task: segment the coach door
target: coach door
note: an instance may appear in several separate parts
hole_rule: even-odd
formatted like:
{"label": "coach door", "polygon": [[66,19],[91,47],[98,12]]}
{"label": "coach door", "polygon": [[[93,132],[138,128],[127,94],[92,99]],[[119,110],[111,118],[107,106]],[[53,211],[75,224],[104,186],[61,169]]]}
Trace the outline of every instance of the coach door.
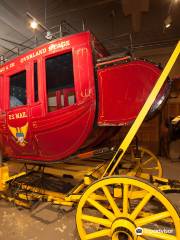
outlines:
{"label": "coach door", "polygon": [[6,119],[6,124],[8,135],[8,143],[12,150],[13,150],[13,154],[18,155],[31,155],[36,153],[35,145],[33,142],[32,133],[30,129],[31,128],[30,119],[30,110],[31,94],[30,89],[32,78],[30,74],[31,73],[28,63],[26,66],[16,69],[16,72],[11,72],[4,76],[5,90],[7,94],[5,99]]}

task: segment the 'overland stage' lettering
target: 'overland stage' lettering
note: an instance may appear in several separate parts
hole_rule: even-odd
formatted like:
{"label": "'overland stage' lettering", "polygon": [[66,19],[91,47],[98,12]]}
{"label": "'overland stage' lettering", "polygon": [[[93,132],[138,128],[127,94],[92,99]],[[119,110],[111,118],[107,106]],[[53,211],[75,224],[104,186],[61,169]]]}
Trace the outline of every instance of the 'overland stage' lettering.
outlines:
{"label": "'overland stage' lettering", "polygon": [[48,50],[46,47],[38,50],[35,52],[30,53],[32,54],[27,55],[24,57],[20,59],[21,64],[22,63],[27,61],[38,56],[45,54],[47,51],[50,52],[57,49],[62,49],[68,46],[70,46],[70,42],[69,40],[67,41],[63,41],[55,43],[49,45]]}
{"label": "'overland stage' lettering", "polygon": [[20,59],[21,64],[22,63],[36,57],[45,53],[46,53],[46,48],[43,48],[35,52],[33,52],[30,54]]}
{"label": "'overland stage' lettering", "polygon": [[[30,54],[23,56],[25,57],[20,58],[19,62],[22,63],[26,62],[31,59],[33,59],[44,54],[48,52],[53,52],[53,51],[58,49],[62,49],[66,47],[70,46],[70,40],[66,40],[68,41],[58,41],[54,43],[48,44],[47,46],[37,50],[38,51],[31,52]],[[9,70],[9,69],[14,68],[17,63],[18,62],[12,62],[8,64],[7,64],[1,68],[0,69],[0,73],[2,73]]]}

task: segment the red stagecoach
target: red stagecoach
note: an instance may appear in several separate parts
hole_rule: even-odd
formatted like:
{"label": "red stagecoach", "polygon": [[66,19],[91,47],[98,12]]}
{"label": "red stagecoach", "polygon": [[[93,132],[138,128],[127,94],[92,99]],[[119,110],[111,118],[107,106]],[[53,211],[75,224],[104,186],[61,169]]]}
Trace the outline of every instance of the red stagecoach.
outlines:
{"label": "red stagecoach", "polygon": [[[130,56],[126,56],[118,55],[109,57],[105,49],[90,32],[83,32],[58,39],[43,45],[1,66],[0,73],[0,142],[3,155],[14,159],[33,160],[37,162],[50,162],[60,160],[74,153],[79,149],[97,145],[106,138],[110,138],[117,129],[115,126],[119,126],[131,124],[138,114],[159,76],[161,72],[159,67],[147,61],[143,60],[134,59]],[[169,80],[166,83],[158,96],[151,109],[151,113],[155,112],[163,103],[168,93],[170,87]]]}

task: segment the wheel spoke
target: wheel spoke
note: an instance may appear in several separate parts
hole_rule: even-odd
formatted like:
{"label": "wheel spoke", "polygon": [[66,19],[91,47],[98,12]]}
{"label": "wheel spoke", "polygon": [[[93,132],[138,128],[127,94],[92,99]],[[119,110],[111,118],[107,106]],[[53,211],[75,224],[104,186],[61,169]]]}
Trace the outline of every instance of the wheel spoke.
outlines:
{"label": "wheel spoke", "polygon": [[[161,165],[157,157],[150,151],[146,149],[144,149],[140,147],[139,149],[141,156],[140,162],[139,164],[139,168],[136,175],[137,176],[139,177],[139,174],[144,173],[148,173],[152,175],[159,176],[157,177],[162,177],[162,170]],[[147,177],[142,175],[141,178],[143,178],[147,179]]]}
{"label": "wheel spoke", "polygon": [[128,189],[129,185],[125,184],[124,186],[123,193],[123,214],[127,214],[128,212],[128,204],[129,206],[128,199]]}
{"label": "wheel spoke", "polygon": [[104,226],[110,228],[112,223],[107,219],[100,218],[88,215],[83,214],[82,216],[82,220],[90,222],[97,224],[103,225]]}
{"label": "wheel spoke", "polygon": [[147,228],[143,229],[143,236],[151,237],[151,238],[155,239],[170,240],[178,240],[177,237],[172,235],[156,231],[152,231],[151,229],[145,229]]}
{"label": "wheel spoke", "polygon": [[87,201],[98,210],[109,219],[112,221],[114,221],[115,217],[113,213],[107,209],[99,203],[96,201],[90,198],[88,198]]}
{"label": "wheel spoke", "polygon": [[151,216],[146,217],[135,220],[135,223],[138,227],[141,226],[154,222],[158,221],[171,216],[169,212],[167,211],[159,213],[158,214],[154,214]]}
{"label": "wheel spoke", "polygon": [[[77,228],[81,239],[86,240],[101,239],[115,239],[116,237],[115,231],[122,231],[118,228],[124,228],[125,233],[128,229],[137,240],[145,240],[149,239],[164,240],[180,240],[180,226],[178,213],[169,200],[156,188],[147,183],[146,182],[136,178],[123,176],[113,176],[111,177],[107,177],[95,182],[88,188],[81,198],[77,208],[76,219]],[[167,232],[158,230],[165,226],[166,223],[171,224],[172,232],[168,231]],[[136,227],[143,227],[142,235],[136,237],[134,231]],[[161,208],[156,204],[155,209],[154,206],[155,201],[159,201]],[[145,164],[145,169],[153,164],[152,162],[149,164]],[[147,158],[150,162],[149,158],[154,155],[148,154]],[[145,150],[144,159],[148,153]],[[120,218],[124,216],[124,220]],[[158,166],[159,162],[156,166]],[[117,236],[119,238],[118,233]]]}
{"label": "wheel spoke", "polygon": [[89,240],[99,238],[99,237],[110,236],[111,232],[111,230],[109,229],[105,230],[103,230],[88,234],[86,236],[85,240]]}
{"label": "wheel spoke", "polygon": [[150,157],[150,158],[143,162],[142,163],[143,166],[149,163],[153,160],[154,160],[154,157]]}
{"label": "wheel spoke", "polygon": [[[145,217],[150,216],[153,214],[151,212],[147,212],[141,211],[139,215],[137,216],[141,217]],[[173,223],[173,219],[171,217],[167,217],[167,218],[160,220],[164,222],[162,223],[168,224],[172,223],[171,224]]]}
{"label": "wheel spoke", "polygon": [[145,150],[141,151],[141,158],[143,158],[145,151],[143,151]]}
{"label": "wheel spoke", "polygon": [[146,170],[147,171],[158,170],[160,168],[156,167],[151,167],[147,168],[142,168],[142,171]]}
{"label": "wheel spoke", "polygon": [[96,193],[92,193],[91,195],[91,199],[99,201],[105,201],[106,199],[107,198],[103,195],[97,194]]}
{"label": "wheel spoke", "polygon": [[141,201],[136,207],[132,213],[131,212],[130,218],[133,220],[135,220],[138,215],[144,207],[148,202],[152,196],[152,194],[150,193],[146,194],[145,196]]}
{"label": "wheel spoke", "polygon": [[121,215],[121,213],[116,203],[109,190],[108,187],[104,186],[102,188],[107,199],[110,204],[111,207],[114,212],[114,213],[116,217],[120,217]]}

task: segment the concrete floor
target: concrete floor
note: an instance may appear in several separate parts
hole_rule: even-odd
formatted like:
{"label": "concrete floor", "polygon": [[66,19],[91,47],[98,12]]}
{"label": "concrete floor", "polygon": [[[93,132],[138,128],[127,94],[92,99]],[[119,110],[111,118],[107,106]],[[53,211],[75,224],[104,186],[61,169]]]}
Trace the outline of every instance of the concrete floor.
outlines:
{"label": "concrete floor", "polygon": [[31,211],[24,209],[20,210],[12,206],[3,200],[1,200],[0,203],[0,239],[3,240],[63,240],[76,240],[78,239],[76,230],[75,225],[75,210],[71,212],[61,215],[58,210],[58,209],[48,204],[41,204],[38,208],[37,214],[36,211]]}
{"label": "concrete floor", "polygon": [[[0,200],[0,240],[77,240],[78,238],[76,231],[75,220],[75,210],[61,214],[58,207],[45,203],[43,203],[33,210],[32,211],[24,209],[19,210],[18,208],[13,206],[9,203],[5,202],[4,200]],[[180,179],[180,162],[174,162],[167,160],[162,161],[164,172],[164,176],[174,179]],[[169,196],[176,205],[180,210],[180,194],[169,194]]]}

